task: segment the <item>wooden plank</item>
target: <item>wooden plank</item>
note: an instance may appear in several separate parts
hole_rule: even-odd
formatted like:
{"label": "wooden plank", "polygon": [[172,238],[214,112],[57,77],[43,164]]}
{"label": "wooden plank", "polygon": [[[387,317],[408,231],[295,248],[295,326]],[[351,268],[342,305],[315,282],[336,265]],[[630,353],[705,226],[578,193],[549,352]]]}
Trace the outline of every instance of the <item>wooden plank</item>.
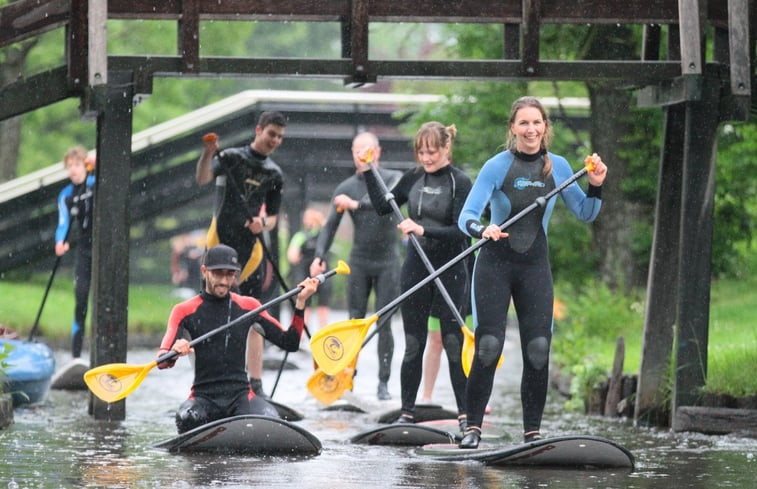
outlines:
{"label": "wooden plank", "polygon": [[520,56],[522,64],[522,70],[524,75],[535,75],[539,70],[539,47],[541,7],[541,0],[523,0],[523,18],[521,24],[521,51]]}
{"label": "wooden plank", "polygon": [[80,90],[87,85],[88,76],[89,40],[88,0],[71,0],[71,11],[69,23],[66,27],[65,51],[68,68],[68,82],[70,88]]}
{"label": "wooden plank", "polygon": [[672,428],[676,432],[688,431],[719,435],[740,432],[753,437],[757,435],[757,410],[728,408],[718,408],[687,406],[682,406],[677,409]]}
{"label": "wooden plank", "polygon": [[199,14],[199,0],[184,0],[182,3],[182,15],[178,22],[177,43],[178,53],[182,58],[183,71],[194,73],[199,72],[200,49]]}
{"label": "wooden plank", "polygon": [[641,361],[634,415],[636,421],[647,425],[668,425],[670,421],[665,418],[665,407],[668,373],[673,346],[674,326],[676,322],[676,301],[679,287],[678,280],[680,217],[680,206],[682,191],[682,174],[685,125],[685,107],[681,104],[664,107],[663,140],[656,201],[653,237],[646,300]]}
{"label": "wooden plank", "polygon": [[623,368],[625,352],[625,345],[623,337],[619,337],[616,343],[616,349],[614,357],[613,367],[609,381],[608,390],[604,408],[604,416],[611,417],[616,417],[618,413],[617,407],[622,397],[621,393],[623,384]]}
{"label": "wooden plank", "polygon": [[0,46],[4,46],[27,39],[60,27],[69,21],[70,0],[49,0],[45,1],[35,0],[19,0],[0,8]]}
{"label": "wooden plank", "polygon": [[645,61],[656,61],[660,59],[661,33],[661,27],[658,25],[645,24],[643,28],[642,50],[641,59]]}
{"label": "wooden plank", "polygon": [[728,20],[729,48],[730,56],[729,61],[731,94],[738,96],[751,96],[751,82],[752,66],[750,58],[750,37],[748,0],[728,0]]}
{"label": "wooden plank", "polygon": [[88,74],[87,83],[91,87],[108,83],[107,36],[107,23],[108,7],[107,0],[88,0],[88,41],[87,62]]}
{"label": "wooden plank", "polygon": [[[126,362],[129,265],[129,232],[130,226],[128,185],[131,171],[132,104],[133,95],[132,74],[128,72],[110,72],[110,84],[95,87],[98,97],[100,111],[97,121],[97,145],[98,163],[96,171],[95,204],[93,211],[92,290],[93,303],[91,337],[90,366]],[[107,404],[90,394],[89,412],[98,420],[125,420],[125,400]]]}
{"label": "wooden plank", "polygon": [[702,73],[703,67],[703,50],[704,32],[702,26],[702,19],[700,9],[700,0],[679,0],[679,15],[681,54],[681,73],[684,75],[697,75]]}
{"label": "wooden plank", "polygon": [[353,87],[359,87],[370,81],[375,81],[375,77],[369,81],[369,62],[368,58],[369,40],[369,19],[368,15],[369,0],[352,0],[349,21],[350,44],[349,49],[350,56],[352,63],[352,72],[349,77],[345,78],[345,85]]}
{"label": "wooden plank", "polygon": [[678,275],[679,292],[677,302],[675,377],[671,406],[674,414],[679,406],[695,405],[700,389],[706,384],[707,364],[712,240],[717,129],[720,121],[718,108],[719,104],[720,82],[716,77],[705,78],[702,101],[686,103],[686,120],[681,211],[680,257]]}
{"label": "wooden plank", "polygon": [[505,23],[504,28],[504,59],[509,60],[514,60],[519,58],[520,48],[520,36],[521,36],[519,24]]}

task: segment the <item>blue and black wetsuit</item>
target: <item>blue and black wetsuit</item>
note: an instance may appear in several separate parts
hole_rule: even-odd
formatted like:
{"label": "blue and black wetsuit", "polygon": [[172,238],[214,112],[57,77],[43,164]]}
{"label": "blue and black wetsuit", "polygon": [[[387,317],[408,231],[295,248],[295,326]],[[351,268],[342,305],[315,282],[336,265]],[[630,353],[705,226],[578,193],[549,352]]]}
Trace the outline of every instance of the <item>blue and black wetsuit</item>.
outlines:
{"label": "blue and black wetsuit", "polygon": [[[351,272],[347,277],[347,300],[350,318],[362,318],[366,316],[368,301],[371,291],[375,290],[375,307],[377,311],[390,302],[398,295],[399,270],[399,247],[400,239],[396,227],[398,220],[391,215],[380,216],[376,213],[369,197],[364,174],[357,173],[340,183],[334,191],[332,199],[338,195],[344,194],[359,202],[358,209],[348,211],[352,219],[354,227],[353,241],[349,258]],[[378,323],[379,382],[388,382],[391,372],[391,364],[394,348],[394,342],[390,325],[382,326],[391,319],[392,314],[384,314]],[[332,206],[326,222],[319,235],[314,256],[324,260],[330,248],[343,215]],[[379,174],[390,188],[398,181],[402,174],[398,171],[379,168]]]}
{"label": "blue and black wetsuit", "polygon": [[[236,415],[251,414],[261,414],[278,417],[276,409],[261,397],[255,395],[248,380],[246,368],[246,340],[250,326],[254,328],[265,338],[281,348],[291,352],[297,351],[304,325],[302,310],[296,308],[290,325],[286,331],[278,321],[265,311],[249,319],[247,323],[240,323],[214,335],[195,345],[195,374],[190,397],[179,408],[176,414],[177,429],[180,433],[214,420]],[[167,329],[160,346],[159,355],[169,351],[177,339],[184,337],[196,338],[257,308],[262,304],[257,299],[232,293],[221,298],[203,291],[198,295],[174,306],[169,319]],[[171,361],[159,364],[159,368],[172,367],[176,360],[175,356]]]}
{"label": "blue and black wetsuit", "polygon": [[88,175],[83,183],[77,185],[70,183],[61,190],[58,197],[58,223],[55,234],[55,243],[69,240],[69,231],[74,219],[78,224],[78,240],[74,274],[75,308],[72,326],[72,356],[77,359],[81,356],[91,281],[92,263],[92,220],[95,178],[93,175]]}
{"label": "blue and black wetsuit", "polygon": [[[448,164],[434,173],[426,173],[421,166],[408,171],[391,191],[398,206],[407,203],[408,217],[424,228],[424,235],[416,237],[429,260],[435,269],[439,268],[465,249],[469,238],[458,229],[457,221],[471,186],[471,179],[460,170]],[[429,314],[435,304],[444,302],[435,284],[429,283],[406,299],[401,306],[406,345],[401,372],[402,413],[408,415],[413,415],[418,388],[421,382],[423,358],[427,337]],[[465,413],[464,397],[466,381],[461,362],[461,351],[463,338],[460,325],[448,307],[434,307],[439,314],[443,344],[449,363],[450,376],[459,414]],[[440,276],[441,280],[453,301],[461,311],[468,282],[468,273],[465,263],[461,261]],[[401,272],[401,286],[404,293],[430,274],[415,248],[410,245]],[[391,205],[385,199],[380,186],[371,172],[365,172],[371,199],[378,213],[385,214],[393,212]]]}
{"label": "blue and black wetsuit", "polygon": [[[257,236],[252,234],[244,225],[249,216],[258,216],[263,205],[267,215],[278,215],[281,205],[283,186],[283,172],[271,158],[252,149],[250,145],[222,150],[213,158],[212,167],[216,183],[216,200],[214,214],[208,234],[208,248],[222,242],[236,250],[243,264],[239,279],[239,290],[244,296],[265,297],[264,283],[267,275],[263,260],[263,252]],[[234,183],[227,181],[232,178]]]}
{"label": "blue and black wetsuit", "polygon": [[[508,229],[509,237],[485,244],[479,251],[474,268],[472,295],[476,346],[474,359],[467,386],[466,402],[469,426],[481,427],[485,408],[490,396],[497,362],[504,344],[506,319],[511,298],[515,307],[519,326],[523,363],[521,386],[524,432],[539,431],[548,385],[548,365],[552,331],[553,309],[553,283],[548,254],[547,228],[556,200],[554,196],[547,204],[532,211]],[[548,153],[553,165],[552,173],[545,177],[542,170],[545,153],[527,155],[507,150],[496,155],[485,163],[472,188],[458,222],[461,229],[479,239],[484,228],[479,219],[487,204],[491,205],[491,223],[501,224],[570,177],[573,171],[564,157]],[[570,210],[580,220],[590,222],[597,218],[601,205],[601,187],[589,186],[587,195],[575,181],[559,194]]]}

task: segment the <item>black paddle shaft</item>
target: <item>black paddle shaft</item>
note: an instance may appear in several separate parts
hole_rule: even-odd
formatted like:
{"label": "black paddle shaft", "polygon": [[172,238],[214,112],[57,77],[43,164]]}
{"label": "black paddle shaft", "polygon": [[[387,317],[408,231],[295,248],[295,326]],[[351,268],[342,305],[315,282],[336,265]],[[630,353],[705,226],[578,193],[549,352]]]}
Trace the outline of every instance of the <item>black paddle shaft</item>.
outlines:
{"label": "black paddle shaft", "polygon": [[[247,321],[273,306],[291,298],[299,293],[304,288],[299,286],[277,297],[231,321],[224,324],[192,340],[189,344],[190,347],[195,345],[204,340],[242,322]],[[176,351],[172,350],[160,356],[156,361],[159,364],[169,360],[180,353]],[[332,269],[316,276],[320,283],[323,283],[324,281],[337,273],[337,269]]]}
{"label": "black paddle shaft", "polygon": [[[374,315],[379,317],[398,306],[398,305],[421,288],[438,277],[457,263],[490,241],[490,238],[482,238],[412,287],[376,312]],[[503,231],[537,208],[546,206],[548,200],[562,191],[586,173],[588,168],[584,167],[562,183],[542,197],[537,198],[534,202],[500,225],[499,228]],[[384,323],[373,330],[366,338],[363,343],[363,347],[384,325]]]}
{"label": "black paddle shaft", "polygon": [[[369,163],[370,169],[381,188],[384,195],[384,199],[389,203],[398,219],[403,220],[404,218],[394,196],[383,181],[378,171],[373,163]],[[439,277],[436,277],[433,281],[446,303],[454,315],[461,327],[463,327],[465,323],[460,312]],[[419,242],[415,234],[409,233],[409,239],[423,263],[429,273],[434,273],[434,268]]]}

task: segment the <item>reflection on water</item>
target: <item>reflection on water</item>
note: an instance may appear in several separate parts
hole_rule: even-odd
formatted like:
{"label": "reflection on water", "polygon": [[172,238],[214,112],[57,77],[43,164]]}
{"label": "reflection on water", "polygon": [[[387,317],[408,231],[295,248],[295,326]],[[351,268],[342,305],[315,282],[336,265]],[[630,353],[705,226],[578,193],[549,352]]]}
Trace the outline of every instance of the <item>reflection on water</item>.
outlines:
{"label": "reflection on water", "polygon": [[[321,456],[296,459],[278,457],[264,458],[215,455],[174,455],[151,448],[152,444],[175,434],[173,411],[187,395],[192,374],[187,359],[181,359],[176,369],[151,372],[139,388],[127,398],[126,420],[119,423],[96,422],[87,413],[87,393],[54,391],[44,406],[15,410],[15,424],[0,433],[0,489],[78,487],[105,488],[247,488],[254,487],[303,489],[424,488],[456,488],[473,489],[557,487],[564,488],[657,488],[662,486],[688,488],[754,488],[757,441],[743,438],[680,434],[634,427],[626,420],[612,420],[565,414],[561,398],[549,398],[543,431],[549,435],[583,433],[606,437],[622,444],[632,451],[638,464],[636,472],[616,471],[552,470],[485,467],[476,463],[447,463],[415,458],[412,449],[353,445],[346,441],[356,433],[374,426],[378,414],[398,407],[400,354],[395,355],[395,368],[390,385],[395,401],[375,401],[375,345],[361,354],[354,394],[369,409],[370,414],[339,411],[322,411],[304,387],[313,365],[305,352],[288,356],[301,369],[284,371],[276,396],[277,401],[293,406],[305,413],[305,419],[298,423],[316,435],[324,444]],[[505,435],[520,439],[519,368],[516,350],[506,351],[507,362],[498,373],[489,421],[496,427],[486,435]],[[449,383],[440,375],[436,400],[448,406],[454,405]],[[145,363],[152,359],[153,351],[130,352],[128,363]],[[272,387],[276,372],[266,372],[265,384]],[[511,340],[510,349],[519,348]],[[394,337],[401,341],[398,328]],[[399,342],[397,352],[404,351]]]}

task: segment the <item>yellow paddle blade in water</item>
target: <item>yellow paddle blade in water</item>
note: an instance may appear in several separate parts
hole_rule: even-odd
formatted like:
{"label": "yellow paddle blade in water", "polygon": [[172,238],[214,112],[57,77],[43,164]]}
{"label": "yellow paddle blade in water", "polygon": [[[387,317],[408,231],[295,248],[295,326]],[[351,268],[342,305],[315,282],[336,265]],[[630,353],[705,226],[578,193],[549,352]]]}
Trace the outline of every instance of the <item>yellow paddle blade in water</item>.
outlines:
{"label": "yellow paddle blade in water", "polygon": [[332,404],[341,398],[344,392],[352,389],[353,383],[354,369],[355,361],[351,365],[335,375],[329,375],[319,369],[311,376],[307,383],[307,388],[311,395],[320,402],[326,405]]}
{"label": "yellow paddle blade in water", "polygon": [[[462,329],[464,338],[461,357],[462,357],[462,365],[464,373],[466,377],[469,375],[472,365],[475,351],[475,337],[474,332],[467,327],[463,326]],[[504,360],[504,356],[501,354],[497,364],[497,368],[500,368]]]}
{"label": "yellow paddle blade in water", "polygon": [[150,363],[142,365],[133,365],[122,363],[118,363],[102,365],[89,370],[84,375],[84,381],[92,393],[100,399],[109,403],[115,402],[126,397],[136,389],[151,369],[157,365],[156,360]]}
{"label": "yellow paddle blade in water", "polygon": [[315,333],[310,340],[311,351],[315,362],[325,374],[333,376],[344,370],[357,357],[370,326],[378,320],[378,315],[374,315],[364,319],[356,319],[340,321],[327,326]]}

